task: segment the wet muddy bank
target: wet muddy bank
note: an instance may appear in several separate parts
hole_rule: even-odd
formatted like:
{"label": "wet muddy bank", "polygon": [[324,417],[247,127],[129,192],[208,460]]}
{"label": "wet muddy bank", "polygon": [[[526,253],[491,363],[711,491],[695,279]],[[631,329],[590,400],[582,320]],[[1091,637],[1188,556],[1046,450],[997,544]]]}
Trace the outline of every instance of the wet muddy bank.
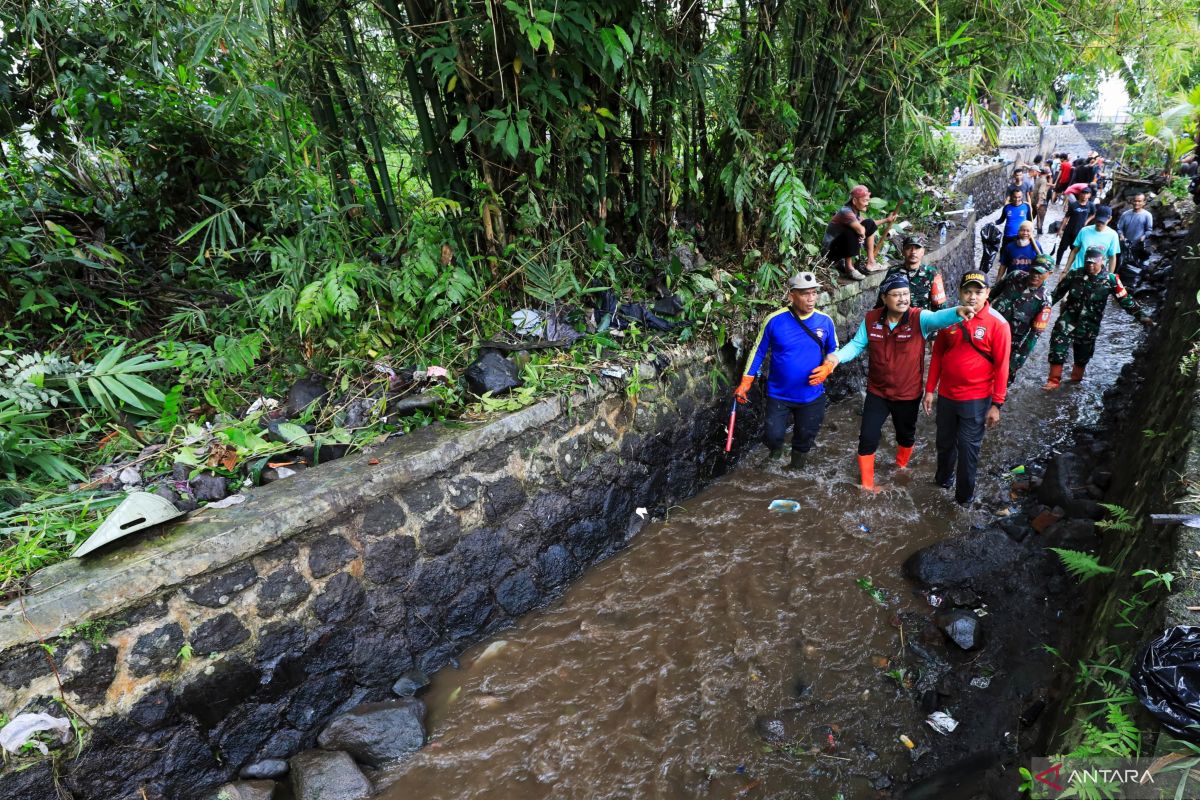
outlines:
{"label": "wet muddy bank", "polygon": [[[1078,679],[1081,663],[1100,663],[1127,670],[1134,651],[1168,624],[1195,624],[1194,614],[1167,623],[1171,613],[1162,605],[1147,605],[1130,626],[1128,600],[1143,588],[1146,578],[1132,576],[1139,569],[1175,570],[1194,599],[1196,583],[1180,565],[1176,531],[1149,525],[1148,514],[1175,511],[1174,504],[1187,490],[1179,479],[1194,441],[1196,373],[1183,362],[1196,337],[1196,298],[1200,276],[1186,269],[1185,256],[1200,237],[1200,228],[1186,237],[1170,236],[1158,243],[1165,260],[1157,274],[1134,289],[1139,302],[1154,310],[1159,323],[1153,334],[1143,339],[1103,399],[1103,411],[1095,422],[1075,427],[1066,442],[1041,454],[1011,481],[1012,512],[996,520],[994,529],[968,534],[963,545],[949,547],[943,555],[974,566],[965,584],[979,596],[969,604],[984,608],[990,635],[978,652],[963,660],[938,691],[938,701],[954,703],[963,717],[958,736],[939,739],[929,758],[916,760],[902,798],[975,798],[1016,796],[1022,779],[1017,770],[1033,758],[1068,751],[1080,743],[1079,720],[1094,715],[1094,686]],[[1114,568],[1114,574],[1082,583],[1067,574],[1051,546],[1095,555],[1100,564]],[[1121,508],[1138,522],[1132,531],[1104,530]],[[986,691],[971,687],[972,674],[995,670]],[[928,617],[915,621],[911,634],[933,638]],[[977,534],[993,537],[993,546],[978,550]],[[922,648],[909,648],[918,663],[930,663]],[[1145,715],[1139,721],[1150,732],[1157,726]],[[954,592],[937,593],[953,603]],[[932,698],[927,694],[921,698],[931,708]]]}

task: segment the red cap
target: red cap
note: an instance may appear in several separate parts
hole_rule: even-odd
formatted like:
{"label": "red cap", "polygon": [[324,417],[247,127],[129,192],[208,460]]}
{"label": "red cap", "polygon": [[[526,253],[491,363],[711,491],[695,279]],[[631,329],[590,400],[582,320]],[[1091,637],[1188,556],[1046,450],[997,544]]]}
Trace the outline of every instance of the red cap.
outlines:
{"label": "red cap", "polygon": [[853,187],[849,193],[852,198],[869,196],[870,192],[867,186],[859,184]]}

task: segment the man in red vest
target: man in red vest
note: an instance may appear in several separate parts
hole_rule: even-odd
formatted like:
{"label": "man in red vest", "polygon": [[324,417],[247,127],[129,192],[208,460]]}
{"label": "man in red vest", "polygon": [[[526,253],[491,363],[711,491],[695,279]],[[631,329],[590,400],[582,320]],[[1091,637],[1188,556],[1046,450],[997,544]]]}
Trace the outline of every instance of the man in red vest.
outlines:
{"label": "man in red vest", "polygon": [[968,505],[974,497],[978,459],[985,428],[997,426],[1006,394],[1011,344],[1011,332],[1008,322],[988,304],[988,281],[983,272],[966,272],[960,282],[960,303],[975,310],[972,319],[943,331],[935,340],[923,404],[926,414],[933,413],[935,393],[937,398],[937,438],[938,461],[935,482],[945,489],[955,484],[955,499],[961,505]]}
{"label": "man in red vest", "polygon": [[811,373],[809,382],[814,385],[823,382],[837,365],[857,358],[865,349],[869,355],[867,392],[863,408],[858,453],[861,484],[864,489],[875,490],[874,475],[875,453],[879,445],[883,424],[891,416],[897,441],[896,463],[901,469],[907,466],[913,449],[924,368],[925,342],[931,333],[972,317],[975,311],[965,306],[935,312],[912,307],[910,282],[905,274],[895,273],[888,276],[879,288],[884,306],[868,312],[851,341],[827,357],[823,363]]}

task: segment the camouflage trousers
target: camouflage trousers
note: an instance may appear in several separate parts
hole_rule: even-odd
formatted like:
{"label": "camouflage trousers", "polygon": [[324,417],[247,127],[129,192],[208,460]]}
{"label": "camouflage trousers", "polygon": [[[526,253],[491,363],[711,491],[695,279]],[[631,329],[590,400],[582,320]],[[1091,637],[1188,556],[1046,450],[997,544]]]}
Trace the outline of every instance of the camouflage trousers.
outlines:
{"label": "camouflage trousers", "polygon": [[1009,373],[1008,381],[1011,384],[1014,379],[1017,372],[1023,365],[1036,347],[1040,335],[1031,331],[1026,335],[1022,341],[1013,343],[1010,354]]}
{"label": "camouflage trousers", "polygon": [[1066,363],[1069,350],[1073,348],[1074,354],[1073,364],[1083,367],[1090,361],[1094,353],[1096,341],[1099,333],[1099,327],[1062,320],[1061,316],[1054,326],[1051,338],[1048,362],[1053,365],[1061,365]]}

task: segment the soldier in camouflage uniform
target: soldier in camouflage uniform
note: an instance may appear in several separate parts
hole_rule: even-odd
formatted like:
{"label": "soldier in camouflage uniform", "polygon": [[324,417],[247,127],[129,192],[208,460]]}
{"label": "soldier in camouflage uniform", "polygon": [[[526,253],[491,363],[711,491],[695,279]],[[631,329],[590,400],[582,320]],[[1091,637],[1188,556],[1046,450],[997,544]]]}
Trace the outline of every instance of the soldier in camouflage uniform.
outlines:
{"label": "soldier in camouflage uniform", "polygon": [[1041,253],[1034,260],[1029,271],[1021,270],[1012,270],[1005,275],[992,291],[991,306],[1009,322],[1012,338],[1008,383],[1012,383],[1017,372],[1035,348],[1040,335],[1045,329],[1049,320],[1050,302],[1045,285],[1046,276],[1054,267],[1053,257]]}
{"label": "soldier in camouflage uniform", "polygon": [[1084,269],[1071,272],[1062,279],[1052,293],[1052,304],[1063,300],[1063,305],[1052,334],[1049,357],[1050,375],[1043,389],[1052,390],[1059,388],[1069,347],[1073,345],[1074,362],[1070,380],[1076,382],[1082,380],[1086,366],[1092,355],[1109,295],[1115,297],[1122,308],[1148,327],[1153,326],[1153,321],[1135,302],[1116,275],[1105,270],[1105,252],[1099,248],[1090,248],[1086,251]]}
{"label": "soldier in camouflage uniform", "polygon": [[[937,311],[945,308],[947,303],[943,280],[939,270],[934,266],[921,264],[925,251],[925,240],[921,234],[911,234],[904,237],[902,243],[903,263],[888,268],[881,285],[897,274],[903,275],[908,281],[912,307]],[[883,306],[880,300],[875,308]]]}

